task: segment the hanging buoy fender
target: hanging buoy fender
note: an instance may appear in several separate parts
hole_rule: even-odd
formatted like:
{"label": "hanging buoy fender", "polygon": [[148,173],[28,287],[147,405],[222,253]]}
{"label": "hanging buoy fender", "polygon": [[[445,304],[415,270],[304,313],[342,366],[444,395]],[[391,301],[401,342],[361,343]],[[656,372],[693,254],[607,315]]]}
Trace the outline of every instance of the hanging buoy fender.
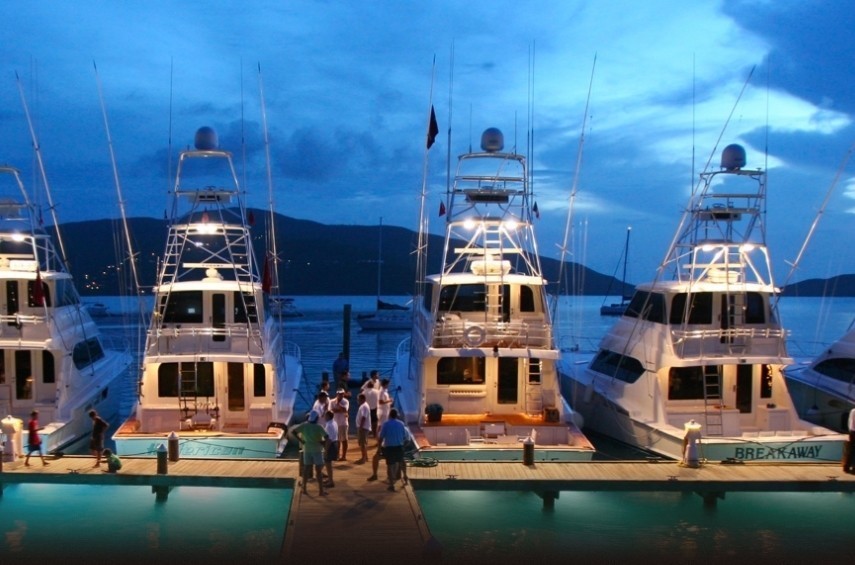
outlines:
{"label": "hanging buoy fender", "polygon": [[469,326],[464,332],[463,337],[466,344],[471,347],[475,347],[479,346],[484,342],[486,335],[484,328],[480,326]]}

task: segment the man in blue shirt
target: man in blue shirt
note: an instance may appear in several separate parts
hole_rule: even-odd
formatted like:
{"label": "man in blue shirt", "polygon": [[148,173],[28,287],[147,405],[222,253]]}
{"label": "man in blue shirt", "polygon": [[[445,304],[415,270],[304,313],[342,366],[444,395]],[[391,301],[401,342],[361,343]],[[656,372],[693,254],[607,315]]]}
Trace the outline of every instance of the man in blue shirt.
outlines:
{"label": "man in blue shirt", "polygon": [[388,420],[383,424],[378,433],[378,441],[383,447],[383,453],[386,459],[387,475],[389,483],[388,490],[393,492],[395,489],[394,485],[399,475],[401,465],[404,464],[404,444],[407,437],[406,425],[397,416],[397,410],[393,408],[390,412]]}

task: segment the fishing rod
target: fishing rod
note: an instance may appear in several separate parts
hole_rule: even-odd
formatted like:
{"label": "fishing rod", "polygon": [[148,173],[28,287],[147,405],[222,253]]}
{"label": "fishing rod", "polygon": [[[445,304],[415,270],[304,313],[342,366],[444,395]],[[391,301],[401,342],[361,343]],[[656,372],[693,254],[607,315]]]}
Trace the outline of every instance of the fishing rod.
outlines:
{"label": "fishing rod", "polygon": [[[265,252],[264,270],[270,278],[269,293],[275,296],[279,291],[278,265],[279,259],[275,226],[274,195],[267,116],[260,62],[258,62],[258,79],[262,118],[266,164],[266,170],[268,190],[269,237],[270,251]],[[268,262],[272,259],[272,268],[268,266]],[[281,308],[277,315],[281,317]],[[264,287],[266,281],[262,280],[262,284]]]}
{"label": "fishing rod", "polygon": [[48,209],[51,215],[61,254],[61,259],[66,270],[70,272],[68,262],[56,212],[56,207],[54,203],[42,157],[40,145],[37,135],[35,131],[20,78],[16,71],[15,76],[23,107],[31,136],[32,142],[45,192],[46,197],[48,201]]}
{"label": "fishing rod", "polygon": [[[559,259],[558,290],[558,295],[560,295],[562,287],[565,283],[565,263],[569,251],[568,247],[570,242],[572,228],[574,205],[578,190],[578,186],[585,139],[585,131],[587,126],[589,109],[590,102],[596,65],[597,55],[595,54],[593,62],[583,116],[583,120],[582,124],[577,152],[574,176],[569,197],[568,212],[566,220],[562,243],[559,247],[560,252]],[[552,318],[555,319],[558,301],[557,297],[553,304]]]}

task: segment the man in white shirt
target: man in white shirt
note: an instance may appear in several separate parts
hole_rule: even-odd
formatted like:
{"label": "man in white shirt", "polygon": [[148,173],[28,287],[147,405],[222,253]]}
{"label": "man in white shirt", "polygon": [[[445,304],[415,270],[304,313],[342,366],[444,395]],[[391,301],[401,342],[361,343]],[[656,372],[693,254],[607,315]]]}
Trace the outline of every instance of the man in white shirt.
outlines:
{"label": "man in white shirt", "polygon": [[349,422],[349,402],[345,395],[345,389],[339,388],[336,393],[336,397],[330,402],[330,408],[334,415],[334,419],[338,427],[338,434],[340,450],[340,454],[337,461],[345,461],[348,448]]}
{"label": "man in white shirt", "polygon": [[358,443],[362,457],[355,464],[362,464],[366,463],[368,459],[367,452],[367,438],[372,429],[372,423],[370,413],[370,409],[367,403],[365,394],[361,393],[358,396],[358,408],[356,418],[356,423]]}
{"label": "man in white shirt", "polygon": [[324,416],[324,422],[323,426],[328,438],[325,447],[324,459],[327,479],[324,483],[323,487],[334,487],[332,462],[336,460],[338,456],[339,444],[339,430],[332,411],[327,411]]}
{"label": "man in white shirt", "polygon": [[366,398],[366,402],[369,408],[371,422],[370,429],[372,437],[376,437],[378,426],[378,409],[380,394],[379,380],[376,386],[373,380],[367,380],[363,392]]}
{"label": "man in white shirt", "polygon": [[329,400],[328,395],[325,391],[321,390],[318,394],[316,399],[312,407],[311,412],[315,412],[318,417],[318,421],[323,422],[324,415],[329,409]]}

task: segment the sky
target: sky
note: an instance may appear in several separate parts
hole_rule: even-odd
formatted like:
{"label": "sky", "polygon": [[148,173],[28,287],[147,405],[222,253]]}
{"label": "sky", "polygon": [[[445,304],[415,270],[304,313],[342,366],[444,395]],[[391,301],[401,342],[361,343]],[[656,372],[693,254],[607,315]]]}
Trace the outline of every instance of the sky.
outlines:
{"label": "sky", "polygon": [[[378,0],[148,2],[6,0],[0,6],[0,162],[20,167],[28,181],[34,179],[32,144],[18,86],[25,92],[60,222],[119,217],[120,209],[107,135],[109,130],[126,215],[162,218],[169,205],[170,168],[201,125],[217,129],[221,148],[233,151],[250,207],[269,206],[266,149],[270,152],[275,211],[288,216],[331,224],[394,225],[416,230],[424,173],[431,232],[443,233],[438,203],[444,199],[448,161],[476,145],[484,128],[497,127],[505,133],[506,148],[526,152],[528,132],[533,132],[533,154],[528,154],[540,217],[536,226],[541,255],[559,259],[574,186],[571,258],[605,274],[618,274],[627,226],[633,227],[627,271],[630,283],[651,280],[670,243],[699,172],[730,142],[746,147],[749,168],[768,169],[767,236],[778,282],[855,272],[855,252],[849,251],[855,192],[855,164],[846,162],[855,138],[855,11],[847,0],[578,1],[574,0],[408,1]],[[441,134],[426,153],[425,138],[430,106],[434,105]],[[820,209],[824,212],[797,271],[790,269]],[[263,112],[270,144],[264,144]]]}

